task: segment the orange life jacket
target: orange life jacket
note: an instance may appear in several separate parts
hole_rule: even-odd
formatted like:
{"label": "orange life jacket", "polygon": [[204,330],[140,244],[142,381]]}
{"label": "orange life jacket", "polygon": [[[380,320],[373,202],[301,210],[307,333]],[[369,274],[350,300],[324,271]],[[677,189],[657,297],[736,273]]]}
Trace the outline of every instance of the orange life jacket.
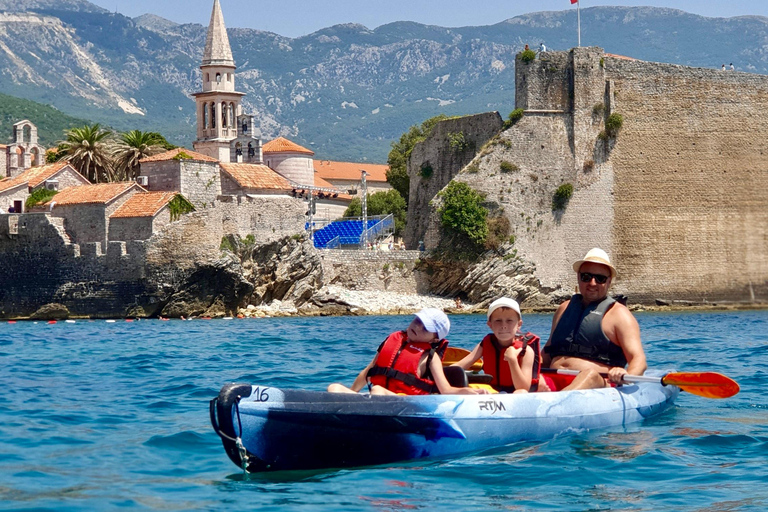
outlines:
{"label": "orange life jacket", "polygon": [[[484,373],[492,375],[491,387],[500,391],[511,392],[515,390],[508,362],[502,357],[506,348],[500,345],[495,335],[489,334],[481,341],[482,347],[483,369]],[[523,348],[518,357],[518,361],[522,364],[524,354],[529,347],[534,351],[531,385],[529,391],[533,392],[537,390],[540,374],[541,359],[540,350],[540,338],[529,332],[523,335],[518,334],[513,343],[514,348]]]}
{"label": "orange life jacket", "polygon": [[[409,341],[405,331],[400,331],[390,334],[379,348],[376,364],[370,369],[367,375],[370,383],[374,385],[379,385],[395,393],[404,393],[410,395],[438,393],[438,391],[429,369],[432,358],[436,353],[441,360],[448,345],[448,340],[431,343]],[[420,362],[424,353],[428,353],[425,373],[421,378],[418,374]]]}

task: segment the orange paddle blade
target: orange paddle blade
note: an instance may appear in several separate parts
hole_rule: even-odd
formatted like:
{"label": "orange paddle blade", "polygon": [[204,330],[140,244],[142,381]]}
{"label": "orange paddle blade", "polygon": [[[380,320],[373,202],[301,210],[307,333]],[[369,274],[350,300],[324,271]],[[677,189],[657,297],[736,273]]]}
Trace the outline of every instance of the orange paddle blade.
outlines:
{"label": "orange paddle blade", "polygon": [[[456,363],[471,353],[467,350],[463,349],[449,346],[446,350],[443,359],[443,366],[449,366]],[[468,370],[476,372],[482,370],[482,358],[473,364]]]}
{"label": "orange paddle blade", "polygon": [[739,392],[740,388],[737,382],[724,375],[712,372],[675,372],[665,375],[662,379],[662,383],[666,385],[673,385],[678,387],[684,391],[704,397],[711,398],[727,398],[733,396]]}

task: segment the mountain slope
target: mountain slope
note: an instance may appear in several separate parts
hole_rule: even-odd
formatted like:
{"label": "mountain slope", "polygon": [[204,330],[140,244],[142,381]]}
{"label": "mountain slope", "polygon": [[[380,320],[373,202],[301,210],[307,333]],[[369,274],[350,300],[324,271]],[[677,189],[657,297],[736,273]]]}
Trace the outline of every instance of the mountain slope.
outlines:
{"label": "mountain slope", "polygon": [[[237,68],[236,88],[245,93],[244,110],[257,115],[265,141],[281,134],[315,150],[319,158],[385,161],[390,143],[411,126],[439,113],[454,115],[496,110],[505,115],[514,108],[514,56],[527,43],[535,48],[542,40],[552,49],[566,49],[576,44],[575,11],[530,13],[491,26],[446,28],[407,22],[390,23],[373,30],[354,24],[336,25],[299,38],[288,38],[269,32],[231,27],[228,32]],[[116,128],[160,131],[173,143],[189,145],[194,137],[195,105],[189,95],[200,89],[200,64],[207,28],[193,24],[177,24],[149,14],[133,20],[78,0],[60,1],[29,0],[12,3],[21,13],[0,12],[0,92],[51,104],[67,113],[111,125]],[[648,60],[717,68],[732,61],[738,70],[768,73],[768,17],[707,18],[669,9],[650,8],[596,7],[582,10],[582,45],[601,45],[606,51]],[[12,2],[0,0],[0,11]],[[238,20],[226,20],[232,27]]]}

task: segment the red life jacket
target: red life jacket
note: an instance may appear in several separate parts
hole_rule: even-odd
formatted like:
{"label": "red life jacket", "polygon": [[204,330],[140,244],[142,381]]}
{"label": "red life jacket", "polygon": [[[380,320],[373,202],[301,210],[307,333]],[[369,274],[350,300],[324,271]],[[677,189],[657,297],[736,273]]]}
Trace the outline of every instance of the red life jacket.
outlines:
{"label": "red life jacket", "polygon": [[[494,334],[488,334],[481,342],[482,346],[483,372],[494,376],[490,386],[499,391],[511,392],[515,390],[508,362],[502,357],[507,347],[500,346]],[[531,385],[529,391],[533,392],[537,390],[540,374],[541,357],[540,352],[540,338],[529,332],[524,335],[517,334],[512,345],[516,348],[524,347],[517,359],[522,365],[523,357],[528,347],[534,350],[534,356]]]}
{"label": "red life jacket", "polygon": [[[389,335],[379,348],[376,364],[369,371],[367,376],[371,384],[379,385],[395,393],[404,393],[410,395],[438,393],[438,391],[429,369],[432,358],[436,353],[441,360],[449,342],[445,339],[435,343],[415,342],[410,342],[405,331],[399,331]],[[425,351],[428,354],[425,373],[422,377],[418,377],[419,364]]]}

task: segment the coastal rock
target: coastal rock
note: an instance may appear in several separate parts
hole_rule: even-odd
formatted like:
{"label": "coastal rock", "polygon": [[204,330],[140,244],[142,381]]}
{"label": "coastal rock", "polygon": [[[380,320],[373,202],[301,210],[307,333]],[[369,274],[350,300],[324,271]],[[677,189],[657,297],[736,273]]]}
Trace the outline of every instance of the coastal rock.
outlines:
{"label": "coastal rock", "polygon": [[35,311],[30,317],[30,319],[37,320],[61,320],[69,318],[70,313],[68,309],[65,305],[58,303],[50,303],[45,305],[44,305]]}
{"label": "coastal rock", "polygon": [[323,273],[319,257],[311,242],[302,238],[294,236],[284,238],[277,241],[257,246],[239,249],[244,278],[252,284],[253,289],[248,302],[255,305],[268,304],[275,300],[292,302],[298,307],[307,302],[322,285]]}
{"label": "coastal rock", "polygon": [[161,314],[168,317],[191,316],[203,315],[208,316],[225,316],[233,314],[247,299],[253,290],[253,285],[243,278],[243,272],[240,263],[234,258],[230,256],[217,261],[201,265],[195,270],[169,299],[163,308]]}

